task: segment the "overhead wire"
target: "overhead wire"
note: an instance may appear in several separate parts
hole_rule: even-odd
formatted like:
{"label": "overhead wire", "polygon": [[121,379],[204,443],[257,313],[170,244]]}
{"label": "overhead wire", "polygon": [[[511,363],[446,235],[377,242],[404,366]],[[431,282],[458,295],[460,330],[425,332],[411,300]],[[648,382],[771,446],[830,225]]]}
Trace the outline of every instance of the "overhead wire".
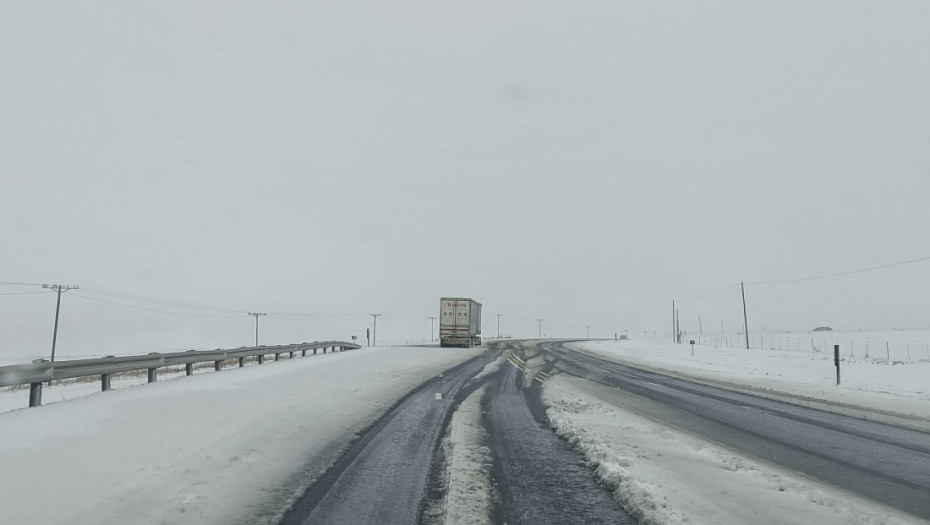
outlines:
{"label": "overhead wire", "polygon": [[921,262],[930,260],[930,256],[887,264],[865,268],[806,277],[800,278],[770,281],[748,282],[745,284],[760,285],[785,284],[790,283],[808,281],[836,277],[889,268]]}
{"label": "overhead wire", "polygon": [[210,307],[185,303],[155,299],[108,291],[91,288],[82,288],[83,290],[95,293],[100,295],[117,297],[136,301],[180,307],[189,309],[219,312],[237,313],[245,313],[245,310],[232,309],[226,308]]}
{"label": "overhead wire", "polygon": [[70,295],[84,299],[112,305],[138,310],[143,311],[172,315],[189,317],[210,318],[232,318],[247,317],[246,313],[242,313],[237,315],[215,315],[174,312],[143,307],[130,305],[87,296],[71,292]]}

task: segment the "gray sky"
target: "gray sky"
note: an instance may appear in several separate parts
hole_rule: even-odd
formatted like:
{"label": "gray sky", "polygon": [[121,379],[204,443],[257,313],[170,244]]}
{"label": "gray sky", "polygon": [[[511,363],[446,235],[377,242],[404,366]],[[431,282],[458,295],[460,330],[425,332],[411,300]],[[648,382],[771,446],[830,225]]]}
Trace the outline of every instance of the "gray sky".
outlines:
{"label": "gray sky", "polygon": [[[671,301],[704,296],[740,282],[780,281],[930,256],[930,4],[924,1],[668,2],[479,1],[379,2],[3,2],[0,6],[0,282],[78,284],[63,300],[58,352],[67,355],[249,345],[254,325],[247,311],[275,313],[262,321],[262,341],[270,344],[361,335],[376,311],[384,340],[424,339],[443,295],[472,296],[485,305],[485,335],[495,335],[498,311],[505,334],[534,336],[538,317],[552,336],[605,336],[621,330],[669,332]],[[844,328],[929,328],[928,262],[830,279],[747,288],[751,330],[806,330],[824,324]],[[0,356],[47,354],[55,308],[54,294],[0,295]],[[682,327],[696,332],[696,316],[735,331],[740,320],[737,287],[712,298],[682,303]],[[36,286],[0,285],[0,294],[40,291]]]}

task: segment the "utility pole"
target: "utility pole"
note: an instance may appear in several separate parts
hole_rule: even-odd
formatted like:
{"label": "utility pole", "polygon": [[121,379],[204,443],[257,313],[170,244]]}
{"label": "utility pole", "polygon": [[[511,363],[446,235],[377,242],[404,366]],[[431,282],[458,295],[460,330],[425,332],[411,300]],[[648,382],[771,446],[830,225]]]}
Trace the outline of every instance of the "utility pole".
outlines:
{"label": "utility pole", "polygon": [[590,325],[586,325],[587,333],[587,339],[590,339]]}
{"label": "utility pole", "polygon": [[64,285],[52,284],[54,285],[43,284],[41,288],[50,289],[57,292],[56,312],[55,317],[51,355],[51,362],[54,362],[55,358],[56,345],[57,341],[57,332],[59,323],[59,319],[61,296],[62,293],[73,289],[78,289],[79,287],[75,285]]}
{"label": "utility pole", "polygon": [[676,340],[677,344],[681,344],[681,339],[680,320],[679,313],[677,309],[676,309],[675,313],[676,335]]}
{"label": "utility pole", "polygon": [[702,324],[701,316],[698,316],[699,324],[699,334],[702,335],[703,335],[703,331]]}
{"label": "utility pole", "polygon": [[543,319],[538,319],[539,327],[539,339],[542,339],[542,331],[541,327]]}
{"label": "utility pole", "polygon": [[251,312],[247,314],[255,317],[255,347],[259,347],[259,317],[268,315],[265,313],[253,313]]}
{"label": "utility pole", "polygon": [[748,327],[748,322],[746,304],[745,295],[744,284],[745,283],[741,282],[741,289],[743,306],[744,316],[744,327],[746,342],[746,349],[748,350],[750,347]]}
{"label": "utility pole", "polygon": [[675,302],[673,299],[672,304],[672,318],[673,328],[672,333],[673,337],[673,341],[677,343],[678,338],[677,337],[677,330],[676,311],[677,311]]}
{"label": "utility pole", "polygon": [[430,341],[431,342],[435,341],[434,340],[433,333],[434,321],[438,318],[436,317],[430,316],[429,318],[431,321]]}
{"label": "utility pole", "polygon": [[373,323],[372,340],[372,346],[377,346],[376,341],[377,316],[378,317],[382,315],[383,314],[377,313],[371,313],[373,314],[369,314],[373,317],[374,325]]}
{"label": "utility pole", "polygon": [[500,321],[502,314],[498,313],[494,315],[498,316],[497,317],[497,337],[499,340],[501,336],[500,329]]}

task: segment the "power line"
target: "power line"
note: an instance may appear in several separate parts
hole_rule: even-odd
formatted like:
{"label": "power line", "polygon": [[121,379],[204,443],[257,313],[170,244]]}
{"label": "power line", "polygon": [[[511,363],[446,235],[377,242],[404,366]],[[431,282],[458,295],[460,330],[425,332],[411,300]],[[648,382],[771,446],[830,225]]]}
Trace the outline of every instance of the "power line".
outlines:
{"label": "power line", "polygon": [[0,285],[7,285],[28,286],[42,286],[42,283],[34,283],[12,282],[0,282]]}
{"label": "power line", "polygon": [[32,294],[42,294],[55,293],[52,291],[47,290],[45,291],[20,292],[18,292],[0,293],[0,296],[23,295]]}
{"label": "power line", "polygon": [[871,267],[853,270],[813,276],[801,278],[772,281],[750,282],[745,284],[760,285],[781,284],[815,280],[841,276],[900,266],[930,260],[930,256]]}
{"label": "power line", "polygon": [[290,318],[296,319],[313,318],[322,318],[343,317],[347,318],[352,317],[366,317],[370,314],[316,314],[302,313],[270,312],[268,315],[272,317],[281,319]]}
{"label": "power line", "polygon": [[173,306],[197,310],[213,311],[235,313],[245,313],[245,310],[240,310],[225,308],[210,307],[185,303],[160,300],[125,294],[95,289],[84,289],[101,295],[119,297],[126,299],[130,299],[135,301]]}
{"label": "power line", "polygon": [[72,293],[71,296],[98,302],[137,310],[179,316],[206,318],[231,318],[244,317],[245,313],[237,315],[217,315],[199,314],[175,312],[154,309],[120,303],[92,297]]}

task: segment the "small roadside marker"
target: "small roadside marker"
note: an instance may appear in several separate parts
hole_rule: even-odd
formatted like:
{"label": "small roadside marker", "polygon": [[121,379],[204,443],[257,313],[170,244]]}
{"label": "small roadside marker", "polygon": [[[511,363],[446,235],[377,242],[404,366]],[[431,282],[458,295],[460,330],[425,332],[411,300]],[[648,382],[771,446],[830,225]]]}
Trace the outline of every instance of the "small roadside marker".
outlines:
{"label": "small roadside marker", "polygon": [[438,400],[442,400],[442,393],[436,393],[435,395],[435,399]]}

